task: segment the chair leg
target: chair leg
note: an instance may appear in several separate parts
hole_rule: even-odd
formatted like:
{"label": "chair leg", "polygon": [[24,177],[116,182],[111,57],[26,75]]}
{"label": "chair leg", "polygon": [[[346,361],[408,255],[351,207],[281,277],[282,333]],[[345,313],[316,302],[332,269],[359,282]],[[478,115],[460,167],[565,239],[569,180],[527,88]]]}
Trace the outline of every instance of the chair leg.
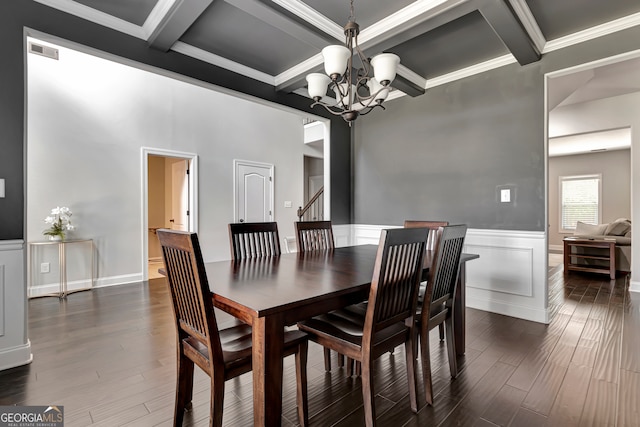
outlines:
{"label": "chair leg", "polygon": [[194,368],[194,362],[189,359],[182,354],[179,354],[177,361],[177,379],[176,394],[174,414],[174,426],[178,427],[182,426],[185,409],[186,410],[190,409],[192,396]]}
{"label": "chair leg", "polygon": [[421,357],[422,362],[423,380],[425,391],[425,399],[427,404],[432,405],[433,403],[433,392],[430,360],[429,337],[428,325],[423,325],[420,335]]}
{"label": "chair leg", "polygon": [[409,391],[410,402],[411,408],[414,413],[417,413],[418,409],[417,398],[417,387],[416,364],[416,358],[412,356],[415,354],[415,341],[413,335],[405,343],[405,350],[407,371],[407,375]]}
{"label": "chair leg", "polygon": [[374,386],[373,371],[370,360],[363,360],[361,364],[362,366],[362,375],[361,375],[363,399],[365,420],[365,426],[370,427],[375,426],[375,395]]}
{"label": "chair leg", "polygon": [[440,324],[439,327],[439,337],[441,342],[444,341],[445,337],[445,333],[444,324]]}
{"label": "chair leg", "polygon": [[308,406],[307,377],[307,369],[308,343],[306,340],[300,344],[297,353],[295,354],[297,389],[297,406],[299,422],[301,426],[306,427],[309,423],[308,415],[309,411]]}
{"label": "chair leg", "polygon": [[345,362],[345,356],[343,354],[339,353],[337,354],[338,366],[339,367],[343,367]]}
{"label": "chair leg", "polygon": [[346,358],[346,373],[348,377],[349,377],[353,376],[354,372],[354,364],[356,363],[353,359],[349,358]]}
{"label": "chair leg", "polygon": [[221,427],[223,418],[224,399],[225,381],[223,369],[217,369],[210,374],[211,378],[211,393],[210,416],[210,427]]}
{"label": "chair leg", "polygon": [[331,370],[331,356],[330,349],[325,347],[324,350],[324,360],[325,370],[326,372],[330,372]]}
{"label": "chair leg", "polygon": [[452,378],[456,378],[458,373],[457,364],[456,354],[455,339],[453,329],[453,316],[451,315],[445,320],[446,326],[446,341],[447,351],[451,376]]}

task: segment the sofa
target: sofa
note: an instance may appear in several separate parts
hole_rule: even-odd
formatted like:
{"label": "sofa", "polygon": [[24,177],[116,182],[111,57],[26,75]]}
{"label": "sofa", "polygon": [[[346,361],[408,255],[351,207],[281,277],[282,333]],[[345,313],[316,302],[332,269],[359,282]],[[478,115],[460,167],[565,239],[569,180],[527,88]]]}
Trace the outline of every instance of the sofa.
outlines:
{"label": "sofa", "polygon": [[[594,225],[578,221],[574,233],[574,237],[593,239],[615,239],[616,243],[616,271],[630,272],[631,258],[631,220],[624,218],[620,218],[610,223]],[[590,248],[576,247],[574,253],[593,255],[598,255],[602,253],[603,249],[597,248]],[[597,266],[606,265],[606,261],[587,259],[577,259],[578,264],[583,264],[593,266]]]}

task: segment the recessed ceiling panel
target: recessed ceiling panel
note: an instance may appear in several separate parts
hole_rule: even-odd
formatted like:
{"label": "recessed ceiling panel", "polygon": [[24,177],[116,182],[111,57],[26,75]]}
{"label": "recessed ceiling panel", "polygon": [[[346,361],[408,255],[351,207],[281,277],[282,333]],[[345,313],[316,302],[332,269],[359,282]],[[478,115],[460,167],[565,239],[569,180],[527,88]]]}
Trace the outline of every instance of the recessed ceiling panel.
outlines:
{"label": "recessed ceiling panel", "polygon": [[[361,30],[379,21],[405,7],[410,4],[414,3],[414,0],[355,0],[354,7],[356,21],[360,26]],[[347,23],[350,13],[350,4],[349,0],[303,0],[303,2],[337,24],[343,26]]]}
{"label": "recessed ceiling panel", "polygon": [[402,64],[428,79],[452,72],[509,53],[507,49],[480,13],[476,11],[450,22],[420,36],[388,50],[400,56]]}
{"label": "recessed ceiling panel", "polygon": [[215,1],[198,19],[182,37],[180,41],[246,66],[271,75],[276,75],[317,54],[319,50],[239,9],[222,1]]}
{"label": "recessed ceiling panel", "polygon": [[526,1],[543,34],[547,40],[552,40],[635,13],[640,12],[640,0],[635,0],[526,0]]}
{"label": "recessed ceiling panel", "polygon": [[142,26],[158,1],[156,0],[76,0],[76,2],[108,14],[137,25]]}

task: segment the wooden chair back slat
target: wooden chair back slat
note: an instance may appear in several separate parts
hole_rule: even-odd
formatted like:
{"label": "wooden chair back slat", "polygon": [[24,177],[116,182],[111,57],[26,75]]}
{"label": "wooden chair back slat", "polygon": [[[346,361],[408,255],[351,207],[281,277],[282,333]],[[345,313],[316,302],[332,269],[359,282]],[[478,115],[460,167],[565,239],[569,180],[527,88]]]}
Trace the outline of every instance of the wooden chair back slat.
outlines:
{"label": "wooden chair back slat", "polygon": [[411,229],[399,229],[383,230],[377,256],[371,287],[365,322],[365,329],[363,337],[367,337],[369,330],[373,332],[383,329],[393,324],[413,317],[416,310],[418,291],[424,259],[426,243],[429,231],[425,228],[415,228]]}
{"label": "wooden chair back slat", "polygon": [[332,249],[335,247],[331,221],[307,221],[303,222],[295,222],[296,234],[296,244],[298,252],[302,253],[310,251]]}
{"label": "wooden chair back slat", "polygon": [[449,221],[433,221],[411,220],[404,220],[404,228],[424,227],[428,228],[432,230],[429,234],[427,242],[427,250],[434,250],[437,246],[438,240],[440,236],[438,231],[440,227],[443,227],[449,225]]}
{"label": "wooden chair back slat", "polygon": [[460,264],[460,260],[463,248],[467,225],[456,225],[452,226],[442,227],[440,239],[436,254],[433,260],[431,278],[427,291],[430,295],[429,301],[437,301],[444,298],[448,299],[453,297],[458,279]]}
{"label": "wooden chair back slat", "polygon": [[263,223],[235,223],[229,224],[229,231],[231,254],[232,259],[235,260],[273,256],[277,256],[281,254],[281,250],[277,224],[276,222],[265,222]]}
{"label": "wooden chair back slat", "polygon": [[221,345],[213,305],[212,297],[204,268],[204,264],[197,236],[195,233],[191,233],[172,230],[158,230],[157,234],[161,247],[166,270],[167,282],[169,286],[179,339],[190,337],[200,342],[209,349],[210,358],[215,362],[217,357],[222,362]]}

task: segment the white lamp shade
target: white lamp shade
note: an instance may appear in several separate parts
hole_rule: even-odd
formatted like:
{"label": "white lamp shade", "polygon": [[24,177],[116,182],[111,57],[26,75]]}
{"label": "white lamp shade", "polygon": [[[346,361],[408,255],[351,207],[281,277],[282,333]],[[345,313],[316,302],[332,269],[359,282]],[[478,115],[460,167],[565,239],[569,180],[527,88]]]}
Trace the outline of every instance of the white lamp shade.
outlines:
{"label": "white lamp shade", "polygon": [[371,60],[371,64],[374,69],[374,76],[377,81],[381,83],[387,81],[389,84],[395,79],[397,68],[400,62],[400,58],[396,55],[391,53],[384,53],[375,56]]}
{"label": "white lamp shade", "polygon": [[328,85],[330,83],[330,79],[326,75],[319,73],[312,73],[308,75],[307,74],[306,79],[308,83],[308,89],[309,95],[312,99],[325,97]]}
{"label": "white lamp shade", "polygon": [[387,97],[389,93],[389,88],[383,86],[374,79],[370,79],[367,81],[367,85],[369,88],[371,96],[375,95],[374,101],[384,101]]}
{"label": "white lamp shade", "polygon": [[[345,107],[349,107],[349,96],[342,96],[338,90],[338,86],[339,86],[342,93],[346,92],[348,87],[348,83],[341,83],[334,88],[334,91],[336,95],[336,100],[338,104]],[[354,98],[356,87],[355,85],[352,85],[351,96],[352,101]]]}
{"label": "white lamp shade", "polygon": [[343,75],[346,71],[348,60],[351,54],[350,50],[346,47],[341,45],[330,45],[321,50],[324,58],[324,63],[325,71],[328,76],[335,74]]}

